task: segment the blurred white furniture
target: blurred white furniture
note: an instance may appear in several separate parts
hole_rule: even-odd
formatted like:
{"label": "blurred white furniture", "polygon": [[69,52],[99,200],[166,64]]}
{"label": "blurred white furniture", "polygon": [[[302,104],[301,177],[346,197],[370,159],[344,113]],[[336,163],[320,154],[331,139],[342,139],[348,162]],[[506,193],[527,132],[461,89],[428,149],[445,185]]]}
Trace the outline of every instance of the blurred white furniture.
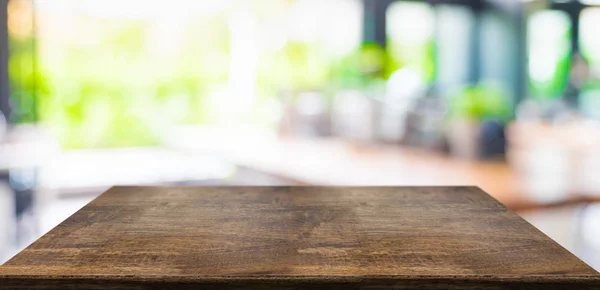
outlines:
{"label": "blurred white furniture", "polygon": [[21,247],[26,245],[37,237],[37,221],[32,214],[36,202],[40,197],[36,196],[37,176],[37,169],[48,160],[55,148],[39,127],[24,125],[9,128],[0,140],[0,263],[14,253]]}
{"label": "blurred white furniture", "polygon": [[536,197],[550,202],[559,200],[580,198],[594,200],[600,199],[600,180],[597,175],[600,170],[600,122],[582,120],[561,124],[550,124],[542,122],[515,122],[510,125],[508,130],[509,150],[509,159],[512,166],[525,182],[524,187],[530,192],[534,193]]}

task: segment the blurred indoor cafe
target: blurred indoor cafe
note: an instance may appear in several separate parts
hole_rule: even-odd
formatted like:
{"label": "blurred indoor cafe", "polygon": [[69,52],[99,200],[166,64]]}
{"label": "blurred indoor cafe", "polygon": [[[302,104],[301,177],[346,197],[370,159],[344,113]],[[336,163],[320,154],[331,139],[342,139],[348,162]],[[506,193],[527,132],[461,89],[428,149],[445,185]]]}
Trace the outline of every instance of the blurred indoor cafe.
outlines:
{"label": "blurred indoor cafe", "polygon": [[437,186],[473,185],[481,188],[590,265],[600,271],[600,32],[600,0],[194,0],[149,1],[131,0],[0,0],[0,214],[0,265],[113,185],[142,185]]}

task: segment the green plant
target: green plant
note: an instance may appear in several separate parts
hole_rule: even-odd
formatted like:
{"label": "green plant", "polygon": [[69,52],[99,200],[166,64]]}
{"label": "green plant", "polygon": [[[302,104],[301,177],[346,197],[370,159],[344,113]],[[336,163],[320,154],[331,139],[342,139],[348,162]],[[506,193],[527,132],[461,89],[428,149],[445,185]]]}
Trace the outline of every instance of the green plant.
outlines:
{"label": "green plant", "polygon": [[510,106],[505,95],[501,90],[495,87],[487,85],[474,85],[472,86],[467,86],[461,89],[457,93],[450,96],[449,101],[450,118],[455,119],[467,119],[479,121],[486,119],[494,119],[505,120],[510,117]]}

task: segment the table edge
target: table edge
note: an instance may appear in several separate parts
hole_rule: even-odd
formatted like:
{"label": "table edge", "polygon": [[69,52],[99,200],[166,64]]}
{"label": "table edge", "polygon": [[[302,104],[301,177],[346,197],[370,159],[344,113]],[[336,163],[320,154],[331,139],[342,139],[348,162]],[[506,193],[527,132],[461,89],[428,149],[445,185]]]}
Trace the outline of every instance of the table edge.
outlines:
{"label": "table edge", "polygon": [[423,275],[419,274],[389,275],[370,275],[366,276],[356,275],[313,275],[309,276],[303,275],[251,274],[246,276],[234,275],[201,276],[199,275],[146,275],[105,274],[75,275],[22,275],[0,274],[0,281],[13,280],[64,280],[93,279],[117,281],[156,281],[167,280],[177,282],[206,282],[229,281],[267,281],[271,280],[302,281],[307,281],[358,282],[364,280],[434,280],[445,279],[470,281],[495,281],[534,282],[547,281],[566,282],[579,280],[600,282],[600,274],[536,274],[532,275],[510,274],[494,275],[496,274],[457,274]]}

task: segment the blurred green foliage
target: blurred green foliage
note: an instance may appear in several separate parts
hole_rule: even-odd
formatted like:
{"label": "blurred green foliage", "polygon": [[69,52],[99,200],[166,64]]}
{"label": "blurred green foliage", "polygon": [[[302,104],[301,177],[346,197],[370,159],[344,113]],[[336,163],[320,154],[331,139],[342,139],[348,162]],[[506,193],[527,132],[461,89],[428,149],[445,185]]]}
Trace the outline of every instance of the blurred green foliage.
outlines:
{"label": "blurred green foliage", "polygon": [[27,38],[23,39],[11,39],[9,46],[11,56],[9,60],[9,72],[11,96],[12,114],[11,119],[17,123],[30,123],[37,121],[36,106],[36,97],[38,92],[43,90],[45,82],[43,75],[38,72],[35,56],[35,44],[33,38]]}
{"label": "blurred green foliage", "polygon": [[394,39],[388,39],[388,56],[385,76],[388,77],[396,71],[401,68],[408,66],[418,69],[422,72],[424,80],[430,83],[434,81],[436,76],[436,52],[434,40],[432,39],[422,44],[414,44],[410,45],[396,42]]}
{"label": "blurred green foliage", "polygon": [[[65,148],[118,147],[156,145],[161,141],[163,129],[174,124],[202,124],[211,122],[206,111],[206,94],[215,86],[228,81],[228,55],[227,20],[225,15],[217,15],[188,26],[182,44],[172,57],[158,58],[152,50],[149,30],[152,26],[142,21],[130,20],[107,20],[103,23],[94,23],[103,30],[97,36],[95,45],[81,45],[75,41],[62,45],[60,54],[48,55],[36,50],[31,39],[25,42],[27,46],[16,40],[12,40],[11,73],[12,98],[14,103],[36,103],[39,107],[17,116],[17,122],[32,122],[37,111],[40,121],[50,124]],[[32,73],[32,61],[37,65],[37,74]]]}
{"label": "blurred green foliage", "polygon": [[[557,23],[554,25],[561,25],[559,30],[555,27],[551,28],[545,27],[532,27],[538,22],[530,21],[530,33],[553,33],[557,36],[554,43],[546,43],[530,49],[530,57],[536,57],[545,56],[544,63],[552,67],[544,68],[554,73],[545,81],[537,80],[530,76],[529,81],[529,93],[533,98],[542,99],[556,99],[561,97],[565,91],[568,83],[572,57],[571,56],[572,52],[570,48],[570,44],[572,35],[572,28],[569,23],[563,23],[556,19],[552,19]],[[541,12],[537,12],[532,18],[540,16],[544,17],[546,13],[559,13],[556,11],[545,11]],[[554,59],[550,58],[555,55],[552,52],[556,50],[559,52]],[[538,23],[539,26],[543,25]],[[567,17],[565,13],[564,17]]]}
{"label": "blurred green foliage", "polygon": [[534,98],[551,99],[556,99],[561,97],[565,91],[568,82],[571,63],[571,57],[570,52],[564,55],[559,59],[554,62],[555,68],[555,72],[551,79],[551,81],[547,82],[539,82],[534,80],[530,78],[529,84],[530,88],[530,93]]}
{"label": "blurred green foliage", "polygon": [[[149,20],[120,18],[91,19],[83,16],[75,21],[80,27],[73,27],[68,36],[55,38],[65,40],[57,47],[55,43],[47,47],[43,37],[30,37],[26,39],[11,37],[11,53],[10,74],[13,105],[16,109],[15,121],[24,123],[40,121],[49,125],[65,149],[146,146],[161,144],[164,132],[171,126],[181,124],[215,124],[223,118],[213,109],[229,83],[230,71],[230,27],[228,10],[191,20],[178,27],[182,36],[173,43],[157,42],[155,34],[156,25]],[[261,124],[269,124],[267,113],[273,100],[286,91],[297,92],[311,90],[323,91],[328,96],[341,89],[367,90],[382,87],[386,78],[396,70],[408,65],[421,68],[429,82],[435,78],[435,54],[433,40],[424,45],[408,46],[390,39],[392,50],[373,44],[365,44],[346,55],[334,55],[319,43],[306,43],[290,40],[282,48],[272,52],[260,54],[257,64],[257,106],[251,110],[250,118]],[[93,33],[93,37],[86,37],[88,33]]]}
{"label": "blurred green foliage", "polygon": [[302,90],[321,89],[327,85],[329,70],[332,60],[326,53],[322,47],[313,44],[297,42],[289,42],[281,49],[271,54],[264,55],[259,62],[259,74],[258,83],[266,89],[270,89],[273,94],[283,90],[289,90],[293,91]]}
{"label": "blurred green foliage", "polygon": [[451,119],[467,119],[479,121],[487,119],[502,120],[508,120],[511,115],[511,107],[504,93],[496,87],[489,85],[479,84],[481,85],[466,86],[448,98],[449,102],[449,115]]}

